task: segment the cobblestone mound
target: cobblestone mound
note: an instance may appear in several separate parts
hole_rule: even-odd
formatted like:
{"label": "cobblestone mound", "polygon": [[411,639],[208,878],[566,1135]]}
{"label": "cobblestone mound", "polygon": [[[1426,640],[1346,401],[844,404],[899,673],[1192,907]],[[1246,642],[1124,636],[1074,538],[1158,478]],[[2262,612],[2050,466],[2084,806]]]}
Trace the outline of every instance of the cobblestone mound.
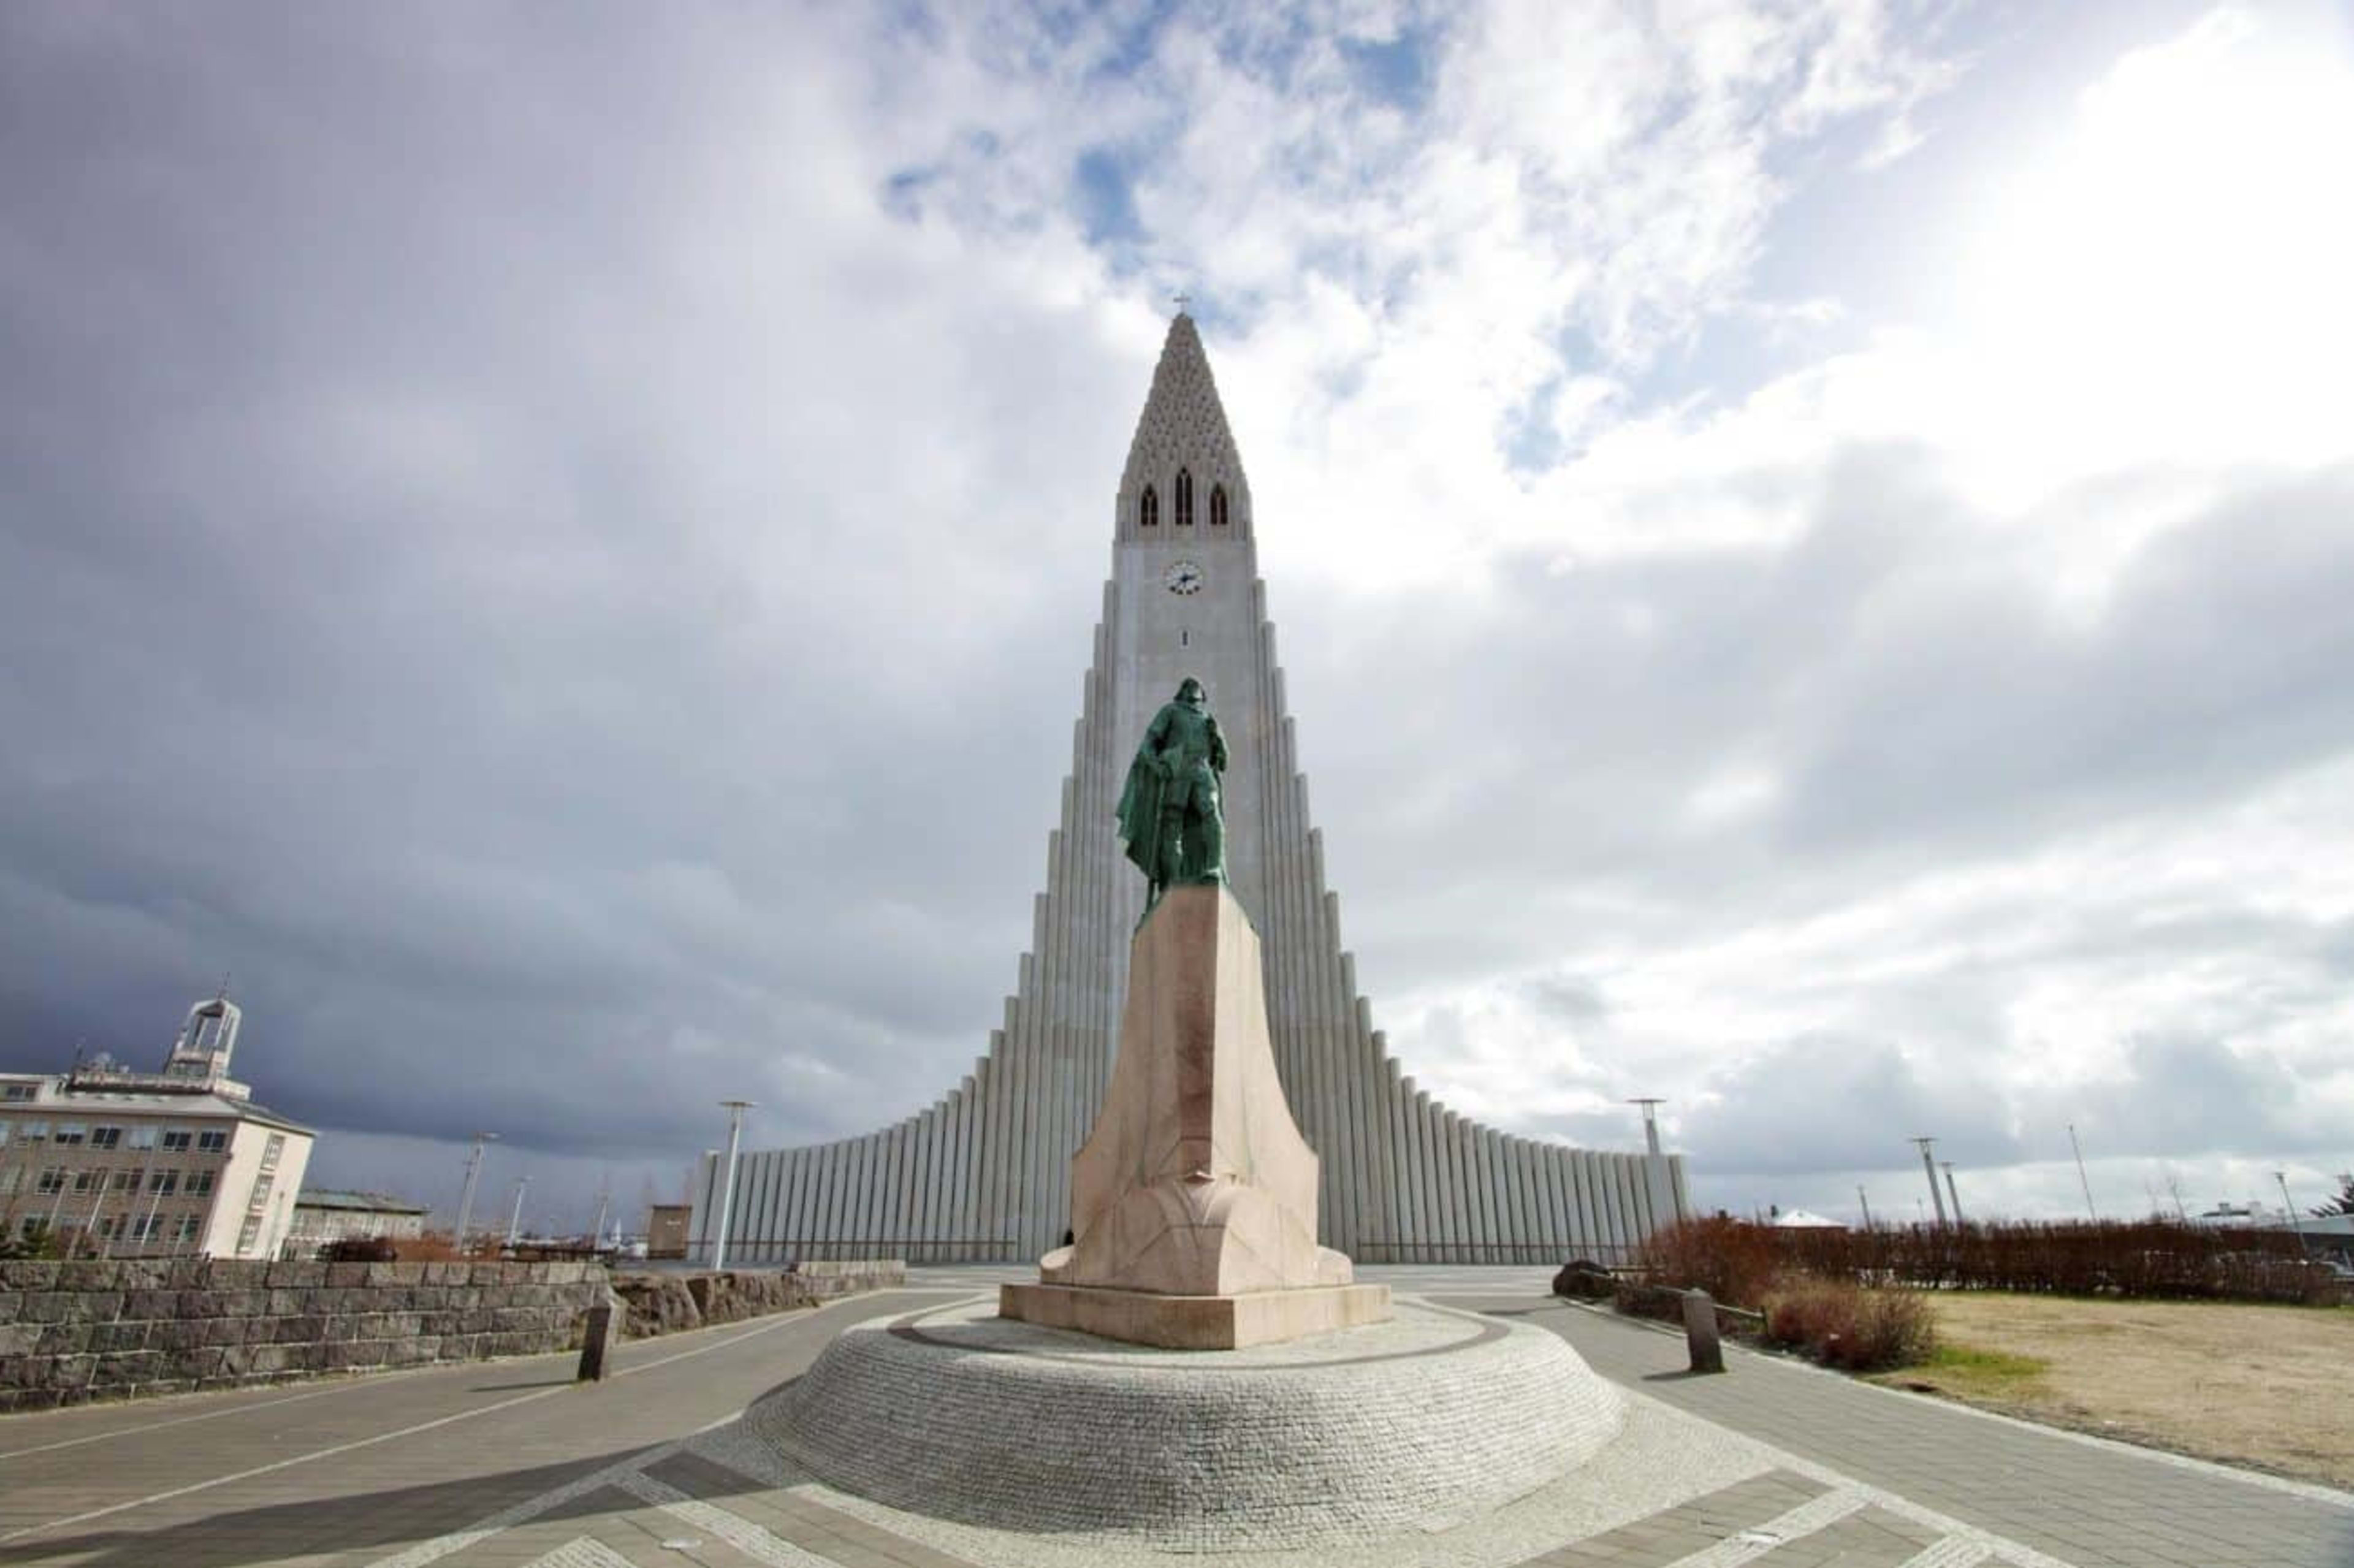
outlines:
{"label": "cobblestone mound", "polygon": [[1556,1479],[1595,1456],[1618,1434],[1625,1414],[1621,1396],[1557,1338],[1536,1329],[1402,1303],[1394,1322],[1288,1343],[1232,1351],[1166,1351],[996,1319],[987,1304],[970,1303],[845,1330],[804,1376],[752,1406],[746,1426],[787,1460],[832,1486],[901,1510],[992,1528],[1183,1551],[1266,1550],[1371,1538],[1464,1521]]}

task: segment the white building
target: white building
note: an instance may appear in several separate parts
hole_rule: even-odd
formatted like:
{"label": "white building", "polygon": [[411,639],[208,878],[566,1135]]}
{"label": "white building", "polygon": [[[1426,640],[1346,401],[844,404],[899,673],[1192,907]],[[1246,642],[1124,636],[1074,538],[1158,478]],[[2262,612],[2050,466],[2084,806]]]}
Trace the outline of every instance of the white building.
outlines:
{"label": "white building", "polygon": [[103,1056],[60,1075],[0,1072],[0,1226],[13,1239],[49,1231],[75,1255],[274,1258],[286,1237],[314,1136],[311,1130],[252,1103],[250,1088],[227,1075],[241,1015],[236,1005],[217,997],[193,1007],[160,1073],[121,1068]]}

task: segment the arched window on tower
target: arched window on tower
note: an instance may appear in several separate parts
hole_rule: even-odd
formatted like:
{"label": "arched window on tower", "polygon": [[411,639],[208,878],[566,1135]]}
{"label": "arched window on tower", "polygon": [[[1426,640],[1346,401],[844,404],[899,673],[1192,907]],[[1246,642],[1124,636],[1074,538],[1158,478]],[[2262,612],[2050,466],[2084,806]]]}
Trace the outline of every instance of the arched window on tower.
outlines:
{"label": "arched window on tower", "polygon": [[1227,497],[1222,483],[1214,484],[1211,494],[1209,510],[1211,525],[1214,528],[1227,526],[1229,520]]}
{"label": "arched window on tower", "polygon": [[1158,524],[1158,501],[1154,487],[1147,483],[1141,493],[1139,504],[1139,523],[1141,527],[1152,527]]}
{"label": "arched window on tower", "polygon": [[1175,479],[1174,487],[1175,524],[1180,527],[1192,525],[1193,519],[1193,482],[1188,470],[1181,468]]}

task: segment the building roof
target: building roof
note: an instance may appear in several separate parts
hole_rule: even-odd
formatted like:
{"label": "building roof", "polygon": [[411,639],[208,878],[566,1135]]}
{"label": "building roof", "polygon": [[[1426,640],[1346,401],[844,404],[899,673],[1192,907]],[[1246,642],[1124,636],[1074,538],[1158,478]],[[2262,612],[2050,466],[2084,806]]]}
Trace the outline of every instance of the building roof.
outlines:
{"label": "building roof", "polygon": [[109,1114],[147,1116],[183,1119],[226,1118],[249,1120],[283,1130],[315,1138],[314,1130],[253,1102],[231,1098],[192,1085],[192,1090],[68,1087],[63,1075],[4,1075],[14,1082],[33,1078],[42,1083],[42,1094],[35,1100],[0,1102],[0,1109],[44,1114],[96,1117]]}
{"label": "building roof", "polygon": [[[1199,488],[1198,520],[1208,522],[1208,499],[1213,482],[1224,482],[1229,490],[1236,537],[1248,535],[1249,493],[1240,458],[1196,326],[1190,315],[1181,313],[1172,319],[1130,447],[1120,486],[1121,496],[1132,499],[1149,482],[1168,483],[1181,466],[1191,467]],[[1175,498],[1164,493],[1160,504],[1172,509]],[[1163,511],[1163,524],[1174,524],[1174,512]]]}
{"label": "building roof", "polygon": [[304,1188],[296,1197],[294,1206],[298,1209],[316,1209],[417,1214],[429,1213],[429,1208],[392,1195],[376,1192],[322,1190]]}

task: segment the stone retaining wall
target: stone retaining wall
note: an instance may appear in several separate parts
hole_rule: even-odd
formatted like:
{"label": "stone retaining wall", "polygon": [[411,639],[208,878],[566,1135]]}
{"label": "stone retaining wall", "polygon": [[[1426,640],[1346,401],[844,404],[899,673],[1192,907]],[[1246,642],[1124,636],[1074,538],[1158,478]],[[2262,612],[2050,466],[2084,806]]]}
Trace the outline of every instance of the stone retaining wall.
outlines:
{"label": "stone retaining wall", "polygon": [[330,1372],[363,1372],[554,1351],[577,1343],[583,1313],[605,1296],[605,1270],[595,1264],[429,1263],[340,1264],[210,1260],[0,1262],[0,1410],[35,1408],[101,1397],[185,1392],[292,1379]]}
{"label": "stone retaining wall", "polygon": [[767,1272],[617,1275],[612,1287],[629,1308],[625,1333],[636,1340],[812,1306],[844,1295],[903,1286],[907,1278],[904,1260],[804,1261],[790,1273]]}
{"label": "stone retaining wall", "polygon": [[[251,1262],[199,1259],[0,1263],[0,1411],[37,1408],[93,1399],[173,1393],[566,1350],[578,1345],[586,1309],[604,1300],[609,1283],[604,1266],[593,1263],[372,1263]],[[609,1282],[630,1308],[623,1331],[634,1339],[802,1308],[842,1295],[905,1284],[905,1264],[892,1260],[805,1264],[796,1274],[632,1275]]]}

